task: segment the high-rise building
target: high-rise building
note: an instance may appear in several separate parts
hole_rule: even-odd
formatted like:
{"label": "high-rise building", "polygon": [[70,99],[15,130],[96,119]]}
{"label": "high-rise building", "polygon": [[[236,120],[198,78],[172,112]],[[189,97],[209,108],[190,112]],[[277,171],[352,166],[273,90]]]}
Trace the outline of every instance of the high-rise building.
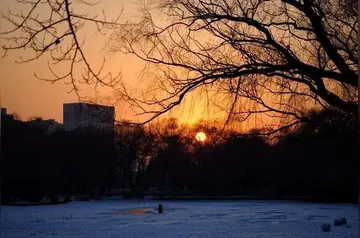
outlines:
{"label": "high-rise building", "polygon": [[70,131],[81,128],[92,127],[99,129],[103,131],[114,131],[115,112],[115,108],[113,107],[94,104],[84,103],[64,103],[63,106],[63,123],[65,131]]}

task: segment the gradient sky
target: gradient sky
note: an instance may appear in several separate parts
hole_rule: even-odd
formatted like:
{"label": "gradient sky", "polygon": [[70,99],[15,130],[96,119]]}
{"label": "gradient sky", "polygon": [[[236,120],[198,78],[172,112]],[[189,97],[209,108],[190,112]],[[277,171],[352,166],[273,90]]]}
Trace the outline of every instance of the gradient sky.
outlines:
{"label": "gradient sky", "polygon": [[[45,118],[53,118],[62,123],[62,103],[76,101],[78,97],[73,93],[67,93],[72,88],[62,82],[53,84],[43,81],[41,81],[34,76],[34,72],[38,75],[44,77],[48,76],[49,72],[47,66],[47,58],[45,57],[33,62],[25,64],[19,64],[14,62],[21,56],[25,56],[30,53],[22,50],[9,52],[7,58],[0,58],[0,90],[2,107],[6,107],[9,113],[17,113],[22,120],[26,120],[33,116],[39,116]],[[140,61],[132,56],[123,56],[119,55],[112,58],[109,62],[106,69],[115,73],[121,70],[124,82],[132,86],[137,86],[137,77],[142,65]],[[204,102],[200,102],[194,97],[187,97],[187,106],[182,106],[172,112],[170,116],[178,117],[181,122],[186,122],[193,123],[202,118],[209,116],[209,112],[204,112]],[[132,1],[106,0],[99,5],[92,9],[86,8],[86,11],[96,14],[104,10],[108,18],[117,16],[123,6],[124,10],[122,17],[124,19],[133,17],[135,6]],[[87,28],[86,35],[85,53],[96,67],[101,61],[104,55],[103,48],[106,38],[95,33],[95,28]],[[16,4],[16,1],[0,0],[0,8],[5,14],[8,8],[15,12],[21,9],[26,10],[23,5]],[[140,120],[135,117],[133,112],[118,105],[117,110],[117,119],[121,119]],[[82,86],[81,96],[93,96],[93,88]],[[8,29],[9,25],[2,19],[0,21],[0,30]],[[112,95],[110,89],[102,89],[100,95]],[[5,52],[0,49],[1,56]]]}

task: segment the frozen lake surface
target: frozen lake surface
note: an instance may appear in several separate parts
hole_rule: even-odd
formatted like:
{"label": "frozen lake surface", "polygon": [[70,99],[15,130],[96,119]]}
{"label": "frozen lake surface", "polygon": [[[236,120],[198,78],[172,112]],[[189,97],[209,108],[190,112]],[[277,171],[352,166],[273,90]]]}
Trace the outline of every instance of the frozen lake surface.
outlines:
{"label": "frozen lake surface", "polygon": [[[180,237],[262,237],[328,237],[358,237],[358,205],[318,204],[299,202],[267,201],[150,201],[121,200],[101,201],[75,202],[60,205],[20,207],[10,206],[3,206],[1,213],[1,230],[0,237],[148,237],[169,237],[173,238]],[[333,219],[346,216],[349,226],[333,227]],[[331,231],[326,233],[321,231],[320,225],[325,223],[331,223]],[[156,208],[158,203],[162,203],[164,207],[164,214],[157,214]]]}

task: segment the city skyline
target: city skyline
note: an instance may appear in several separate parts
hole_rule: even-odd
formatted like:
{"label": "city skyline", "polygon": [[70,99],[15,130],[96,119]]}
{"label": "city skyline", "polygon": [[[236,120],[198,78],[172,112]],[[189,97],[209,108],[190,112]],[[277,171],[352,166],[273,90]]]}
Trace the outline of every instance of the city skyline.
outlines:
{"label": "city skyline", "polygon": [[[77,96],[74,92],[68,93],[71,89],[71,85],[67,85],[62,82],[58,82],[54,84],[40,80],[34,76],[34,73],[40,77],[49,77],[50,73],[48,69],[47,56],[25,64],[14,63],[22,57],[27,57],[32,54],[31,50],[27,51],[9,52],[5,58],[0,57],[0,92],[2,95],[2,105],[8,108],[9,113],[17,113],[24,121],[33,116],[41,117],[46,119],[53,118],[60,122],[63,121],[61,108],[63,103],[68,103],[79,102]],[[106,56],[109,61],[106,66],[105,70],[115,74],[121,71],[123,81],[130,86],[135,87],[140,86],[138,78],[141,73],[141,68],[145,65],[142,61],[133,56],[127,55],[114,55],[110,57],[104,50],[104,45],[108,36],[103,36],[95,33],[87,36],[85,45],[84,46],[94,68],[99,67],[102,60],[101,56]],[[192,124],[202,119],[213,119],[222,114],[218,114],[213,111],[206,111],[206,102],[194,96],[187,97],[187,105],[181,105],[169,114],[170,117],[177,117],[181,123],[187,123]],[[106,4],[102,3],[96,8],[85,8],[92,14],[98,13],[97,9],[103,9],[109,18],[117,16],[119,9],[123,8],[122,19],[124,21],[131,18],[134,14],[136,7],[130,2],[125,1],[121,2],[114,0],[109,0]],[[99,87],[96,94],[92,85],[86,85],[82,84],[80,94],[84,97],[88,97],[96,103],[95,96],[115,98],[112,89]],[[128,107],[118,104],[116,107],[117,120],[130,120],[136,122],[141,121],[142,117],[134,116],[134,112]],[[26,6],[20,5],[13,1],[0,1],[0,10],[6,11],[9,6],[14,12],[23,9],[27,9]],[[10,27],[6,20],[0,18],[0,27],[3,29]],[[89,26],[90,31],[95,32],[97,29],[93,26]],[[4,55],[5,51],[0,47],[0,55]]]}
{"label": "city skyline", "polygon": [[[52,117],[48,118],[40,116],[42,115],[35,116],[31,116],[27,118],[23,118],[19,115],[17,115],[17,112],[11,111],[6,105],[0,104],[2,113],[6,115],[11,115],[17,117],[15,116],[20,116],[19,120],[22,121],[28,121],[37,119],[52,120],[63,123],[65,115],[64,114],[64,107],[65,105],[80,104],[90,106],[98,107],[113,108],[114,110],[114,107],[110,105],[101,104],[86,102],[80,102],[77,101],[73,102],[65,102],[61,104],[61,120],[57,120],[56,118]],[[1,103],[1,98],[0,101]]]}

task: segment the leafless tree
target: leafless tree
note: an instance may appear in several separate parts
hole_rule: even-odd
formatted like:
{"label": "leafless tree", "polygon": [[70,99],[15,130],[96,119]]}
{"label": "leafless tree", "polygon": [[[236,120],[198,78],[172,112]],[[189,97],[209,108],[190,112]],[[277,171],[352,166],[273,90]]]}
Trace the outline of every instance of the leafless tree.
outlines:
{"label": "leafless tree", "polygon": [[[72,90],[80,97],[79,92],[80,89],[79,84],[83,83],[88,84],[114,87],[120,81],[121,73],[114,76],[110,73],[103,74],[102,70],[105,63],[105,58],[99,69],[95,69],[83,48],[85,41],[79,33],[86,23],[96,25],[98,33],[105,34],[110,29],[118,25],[118,21],[121,13],[121,8],[119,11],[119,17],[112,20],[108,20],[104,13],[102,17],[81,12],[76,11],[76,9],[81,9],[85,6],[92,7],[97,5],[96,1],[88,0],[16,0],[17,4],[22,4],[25,8],[26,12],[14,12],[10,9],[6,12],[2,12],[0,17],[13,27],[1,33],[2,47],[5,57],[10,50],[28,50],[33,54],[28,58],[21,58],[17,63],[27,63],[43,57],[48,57],[48,65],[51,77],[47,78],[40,78],[35,74],[36,77],[54,83],[60,81],[64,81],[72,86]],[[64,68],[57,68],[58,65],[66,66],[68,70],[64,72]],[[79,69],[84,71],[79,73]]]}
{"label": "leafless tree", "polygon": [[[358,59],[357,37],[358,31],[357,6],[355,1],[312,0],[178,0],[160,0],[144,6],[142,20],[121,27],[113,36],[110,42],[110,50],[134,54],[148,63],[144,75],[152,80],[151,92],[160,91],[162,96],[151,94],[143,99],[133,98],[134,105],[150,106],[156,109],[143,111],[153,113],[153,118],[166,112],[182,102],[185,96],[199,88],[209,89],[214,103],[228,112],[228,120],[244,121],[257,114],[265,115],[269,118],[277,118],[277,126],[288,127],[307,119],[307,112],[310,107],[335,108],[354,115],[357,111]],[[155,16],[162,13],[160,20]],[[277,129],[272,124],[271,131]]]}
{"label": "leafless tree", "polygon": [[[226,123],[234,121],[242,122],[261,114],[270,129],[265,128],[264,134],[287,128],[308,119],[308,108],[335,108],[352,115],[356,114],[358,95],[358,48],[357,37],[358,31],[357,2],[352,0],[154,0],[146,1],[139,12],[142,16],[124,24],[98,20],[71,11],[69,0],[60,1],[31,1],[17,0],[32,5],[35,10],[38,3],[48,4],[55,15],[60,15],[60,19],[42,20],[26,15],[20,15],[24,23],[17,23],[8,16],[20,16],[11,13],[6,17],[20,30],[27,34],[23,37],[9,38],[18,45],[4,48],[13,49],[27,47],[34,49],[37,57],[63,44],[61,39],[71,36],[74,42],[65,44],[72,50],[62,51],[64,56],[51,58],[56,61],[69,60],[75,64],[77,55],[82,57],[89,73],[84,79],[89,83],[93,78],[97,82],[104,83],[92,69],[81,50],[81,46],[76,37],[76,31],[86,22],[104,26],[115,30],[107,43],[108,50],[113,53],[133,54],[147,63],[142,72],[142,77],[148,80],[149,90],[145,93],[134,92],[125,87],[117,88],[117,96],[141,110],[140,114],[150,115],[145,123],[169,111],[184,101],[185,97],[191,93],[202,90],[208,93],[208,101],[227,112]],[[49,43],[39,40],[37,32],[53,35]],[[55,33],[61,23],[66,23],[68,31],[60,35]],[[71,63],[70,73],[64,77],[56,77],[57,81],[69,76],[73,80]]]}
{"label": "leafless tree", "polygon": [[128,186],[134,185],[132,182],[138,181],[140,176],[145,172],[150,158],[152,158],[156,155],[158,147],[158,141],[153,134],[148,131],[146,131],[144,127],[140,125],[131,125],[127,122],[123,122],[116,125],[115,130],[115,145],[117,157],[116,165],[116,169],[118,173],[123,174],[124,179]]}

